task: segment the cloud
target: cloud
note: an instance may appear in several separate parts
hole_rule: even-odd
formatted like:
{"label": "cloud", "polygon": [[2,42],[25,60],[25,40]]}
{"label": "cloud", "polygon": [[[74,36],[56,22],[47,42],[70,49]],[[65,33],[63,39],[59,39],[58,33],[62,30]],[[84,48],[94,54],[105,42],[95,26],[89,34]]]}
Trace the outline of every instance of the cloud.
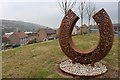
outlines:
{"label": "cloud", "polygon": [[[58,7],[58,3],[54,2],[36,2],[32,1],[34,2],[5,2],[2,6],[2,14],[4,15],[0,16],[0,18],[7,19],[19,20],[24,21],[36,23],[50,27],[54,28],[58,28],[58,26],[59,26],[64,14],[61,13]],[[100,8],[105,8],[106,10],[109,14],[113,22],[116,22],[118,18],[118,3],[116,2],[107,2],[101,3],[103,2],[97,2],[96,4],[97,10],[102,9]],[[79,25],[79,22],[78,23]]]}

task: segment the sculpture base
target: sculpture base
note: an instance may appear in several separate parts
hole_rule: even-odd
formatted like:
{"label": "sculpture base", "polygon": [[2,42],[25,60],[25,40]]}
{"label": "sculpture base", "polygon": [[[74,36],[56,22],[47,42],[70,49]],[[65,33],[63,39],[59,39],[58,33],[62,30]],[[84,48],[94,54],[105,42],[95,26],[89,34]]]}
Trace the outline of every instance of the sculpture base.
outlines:
{"label": "sculpture base", "polygon": [[66,73],[76,76],[86,76],[91,77],[98,76],[105,73],[107,70],[106,66],[99,62],[97,62],[93,65],[95,66],[91,66],[91,64],[86,64],[88,65],[77,63],[73,64],[71,60],[64,60],[66,61],[62,61],[59,65],[60,70],[64,71]]}

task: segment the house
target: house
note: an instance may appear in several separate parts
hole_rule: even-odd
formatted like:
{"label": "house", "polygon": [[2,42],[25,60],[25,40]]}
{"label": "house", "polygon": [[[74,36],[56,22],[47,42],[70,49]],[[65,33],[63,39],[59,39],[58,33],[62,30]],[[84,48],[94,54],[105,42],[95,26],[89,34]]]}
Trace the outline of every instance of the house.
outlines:
{"label": "house", "polygon": [[96,25],[90,25],[89,27],[89,31],[92,32],[99,32],[98,26]]}
{"label": "house", "polygon": [[85,24],[81,26],[80,29],[80,34],[86,34],[88,30],[88,26]]}
{"label": "house", "polygon": [[2,43],[0,41],[0,52],[2,49]]}
{"label": "house", "polygon": [[116,31],[120,31],[120,24],[113,24],[114,30]]}
{"label": "house", "polygon": [[58,38],[59,34],[59,27],[56,31],[56,38]]}
{"label": "house", "polygon": [[2,36],[2,50],[8,49],[13,47],[12,46],[10,43],[10,39],[9,41],[8,37],[4,36]]}
{"label": "house", "polygon": [[37,31],[37,42],[51,40],[52,39],[56,39],[56,33],[54,29],[50,28],[46,27],[48,28],[42,28]]}
{"label": "house", "polygon": [[89,29],[98,29],[98,26],[96,25],[89,25],[89,27],[88,25]]}
{"label": "house", "polygon": [[20,46],[27,44],[28,40],[28,36],[23,32],[14,32],[13,34],[9,36],[10,43],[13,45],[22,45]]}
{"label": "house", "polygon": [[31,44],[36,42],[37,34],[38,33],[35,32],[31,33],[27,33],[28,37],[28,44]]}
{"label": "house", "polygon": [[79,34],[80,30],[79,32],[80,29],[76,24],[73,29],[72,34],[73,35]]}

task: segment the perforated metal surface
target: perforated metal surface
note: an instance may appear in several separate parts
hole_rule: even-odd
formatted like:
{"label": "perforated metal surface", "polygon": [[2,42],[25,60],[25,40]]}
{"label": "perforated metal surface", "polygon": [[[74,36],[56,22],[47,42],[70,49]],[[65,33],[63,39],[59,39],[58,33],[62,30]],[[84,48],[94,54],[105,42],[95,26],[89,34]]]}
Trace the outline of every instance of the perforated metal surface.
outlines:
{"label": "perforated metal surface", "polygon": [[108,54],[112,47],[114,36],[113,28],[112,23],[108,15],[104,9],[102,9],[97,13],[93,16],[93,17],[97,24],[99,29],[100,36],[99,36],[100,38],[98,46],[94,49],[92,51],[92,49],[88,51],[83,51],[78,49],[74,44],[72,40],[71,35],[73,28],[75,24],[79,18],[72,10],[71,11],[70,9],[64,17],[62,21],[61,25],[59,29],[59,41],[61,48],[68,58],[70,58],[75,64],[75,62],[78,63],[85,64],[89,64],[97,62],[103,58]]}

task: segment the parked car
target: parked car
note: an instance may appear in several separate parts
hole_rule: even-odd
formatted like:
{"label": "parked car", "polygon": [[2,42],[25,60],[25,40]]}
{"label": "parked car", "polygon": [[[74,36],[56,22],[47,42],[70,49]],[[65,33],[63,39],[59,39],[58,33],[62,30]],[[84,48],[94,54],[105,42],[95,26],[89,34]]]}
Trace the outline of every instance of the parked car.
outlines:
{"label": "parked car", "polygon": [[15,48],[20,46],[20,44],[15,44],[11,47]]}

